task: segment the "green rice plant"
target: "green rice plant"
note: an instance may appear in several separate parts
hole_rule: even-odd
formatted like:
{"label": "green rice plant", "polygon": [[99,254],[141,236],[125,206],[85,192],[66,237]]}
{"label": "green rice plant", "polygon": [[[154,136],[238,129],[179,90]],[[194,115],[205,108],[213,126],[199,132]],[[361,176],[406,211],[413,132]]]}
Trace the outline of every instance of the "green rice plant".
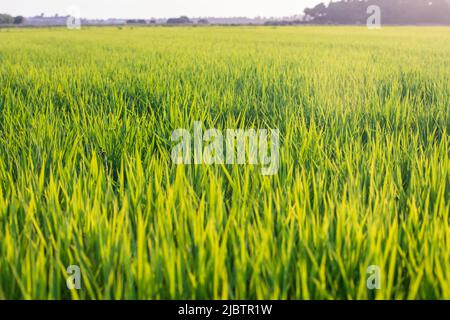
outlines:
{"label": "green rice plant", "polygon": [[[387,27],[374,32],[362,27],[272,27],[134,28],[44,29],[13,29],[0,33],[0,299],[450,299],[450,54],[450,29],[438,27]],[[195,121],[201,121],[205,128],[230,129],[280,129],[280,165],[277,175],[263,176],[255,165],[174,165],[171,160],[171,131],[180,128],[191,129]],[[80,265],[82,290],[67,290],[66,282],[68,265]],[[380,266],[380,290],[368,290],[366,283],[368,266]]]}

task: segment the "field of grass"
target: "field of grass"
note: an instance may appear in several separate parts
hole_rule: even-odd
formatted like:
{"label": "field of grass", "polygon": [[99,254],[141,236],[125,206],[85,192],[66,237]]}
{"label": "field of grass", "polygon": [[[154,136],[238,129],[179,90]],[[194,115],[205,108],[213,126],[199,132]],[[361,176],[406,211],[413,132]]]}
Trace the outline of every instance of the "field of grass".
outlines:
{"label": "field of grass", "polygon": [[[385,28],[377,32],[355,27],[235,27],[198,28],[85,28],[79,31],[60,29],[0,29],[0,299],[221,299],[450,299],[450,28]],[[202,121],[205,128],[232,129],[267,128],[280,129],[280,168],[275,176],[263,176],[256,165],[174,165],[171,160],[171,131],[180,128],[191,129],[195,121]],[[82,274],[82,290],[69,291],[66,286],[66,267],[79,264]],[[381,290],[371,291],[366,288],[367,269],[372,264],[381,269]]]}

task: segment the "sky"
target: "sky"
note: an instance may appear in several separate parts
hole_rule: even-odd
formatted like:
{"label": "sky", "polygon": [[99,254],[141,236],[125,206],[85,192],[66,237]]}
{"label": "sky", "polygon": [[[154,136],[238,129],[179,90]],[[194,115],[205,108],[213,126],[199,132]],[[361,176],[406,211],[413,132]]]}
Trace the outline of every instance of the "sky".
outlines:
{"label": "sky", "polygon": [[192,17],[228,17],[239,16],[254,17],[258,16],[265,17],[277,17],[290,16],[302,13],[305,7],[310,7],[320,2],[320,0],[0,0],[0,13],[8,13],[12,15],[34,16],[43,13],[47,16],[56,14],[65,15],[71,12],[71,7],[76,6],[80,11],[82,18],[149,18],[153,17],[164,18],[185,15]]}

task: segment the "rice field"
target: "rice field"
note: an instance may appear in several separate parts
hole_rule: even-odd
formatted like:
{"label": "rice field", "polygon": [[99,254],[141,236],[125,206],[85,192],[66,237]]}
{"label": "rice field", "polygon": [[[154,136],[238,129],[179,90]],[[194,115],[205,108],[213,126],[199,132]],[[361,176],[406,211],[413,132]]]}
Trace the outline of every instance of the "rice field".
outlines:
{"label": "rice field", "polygon": [[[450,299],[450,29],[442,27],[387,27],[375,32],[362,27],[232,27],[108,28],[57,29],[0,29],[0,299]],[[280,131],[279,170],[274,176],[261,175],[258,165],[176,165],[171,161],[172,132],[179,128],[191,129],[197,120],[206,128],[229,129],[272,128]],[[81,270],[81,290],[68,290],[66,268],[76,264]],[[380,267],[380,289],[372,290],[367,287],[368,266]]]}

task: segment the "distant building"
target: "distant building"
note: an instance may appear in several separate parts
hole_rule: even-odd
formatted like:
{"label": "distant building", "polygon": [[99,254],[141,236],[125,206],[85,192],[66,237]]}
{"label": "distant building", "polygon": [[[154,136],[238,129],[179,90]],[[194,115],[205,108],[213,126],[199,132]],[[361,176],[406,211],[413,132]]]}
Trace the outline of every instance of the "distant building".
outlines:
{"label": "distant building", "polygon": [[[204,17],[190,18],[186,16],[182,16],[177,18],[164,19],[162,18],[140,19],[122,19],[112,18],[104,20],[105,19],[81,19],[81,25],[90,26],[113,26],[134,25],[288,25],[297,24],[305,21],[304,16],[300,15],[278,18],[272,17],[268,18],[262,17],[253,18],[241,17],[228,17],[224,18],[216,17]],[[22,25],[29,26],[66,26],[68,20],[71,16],[57,16],[47,17],[43,15],[25,18]]]}
{"label": "distant building", "polygon": [[[37,16],[25,18],[23,25],[30,26],[66,26],[68,20],[71,16],[59,16],[47,17],[40,15],[42,16]],[[106,20],[100,19],[81,19],[81,25],[123,25],[127,23],[125,19],[115,19],[111,18]]]}
{"label": "distant building", "polygon": [[126,24],[126,20],[122,19],[116,19],[110,18],[112,19],[103,20],[99,20],[103,22],[100,24],[111,25],[124,25]]}
{"label": "distant building", "polygon": [[38,16],[30,17],[26,18],[23,24],[25,25],[32,26],[65,26],[69,17],[70,16],[61,16],[47,17],[40,15],[42,16]]}

